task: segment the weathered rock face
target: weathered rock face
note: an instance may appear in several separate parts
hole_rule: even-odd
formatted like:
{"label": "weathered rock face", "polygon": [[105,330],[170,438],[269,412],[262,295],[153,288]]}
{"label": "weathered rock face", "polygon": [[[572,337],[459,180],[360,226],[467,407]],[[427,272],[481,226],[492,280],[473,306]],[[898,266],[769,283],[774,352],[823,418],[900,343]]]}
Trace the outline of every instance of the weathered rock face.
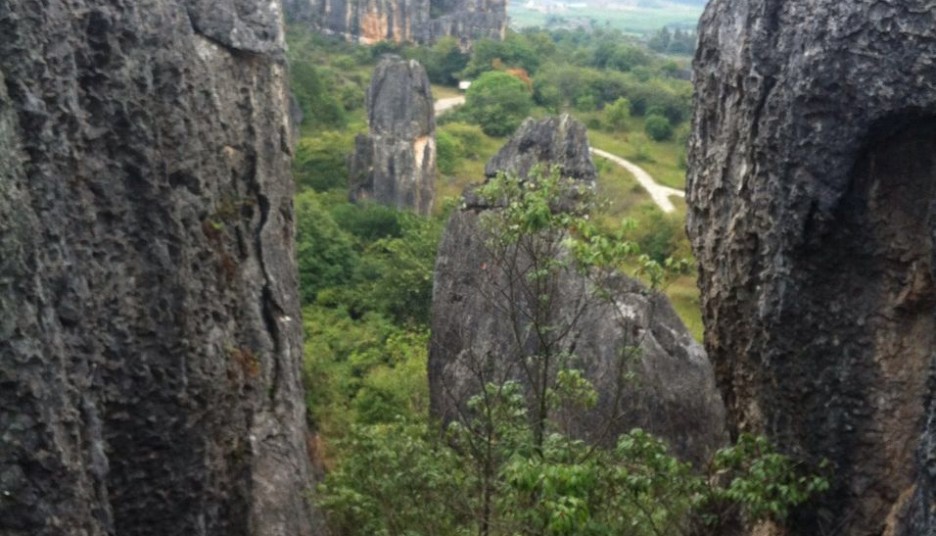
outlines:
{"label": "weathered rock face", "polygon": [[367,44],[383,41],[429,43],[446,36],[458,37],[466,47],[473,39],[486,38],[503,39],[506,31],[507,17],[506,0],[417,0],[413,2],[398,0],[369,0],[358,2],[347,0],[285,0],[286,15],[291,21],[307,24],[324,33],[341,36],[349,40]]}
{"label": "weathered rock face", "polygon": [[[621,277],[616,280],[612,301],[594,298],[589,281],[574,272],[566,272],[556,283],[555,297],[547,324],[557,326],[574,326],[567,340],[575,342],[576,364],[596,386],[600,396],[598,406],[590,412],[572,417],[573,433],[592,440],[607,441],[637,426],[664,437],[680,456],[699,463],[724,441],[724,408],[715,387],[713,372],[700,345],[693,340],[664,296],[653,294],[636,282]],[[522,380],[520,356],[536,349],[535,337],[511,313],[511,302],[501,299],[505,278],[487,244],[481,222],[484,212],[498,209],[485,204],[468,191],[463,208],[453,213],[443,236],[436,265],[433,295],[429,372],[432,413],[444,421],[455,419],[467,400],[478,391],[480,381]],[[503,169],[525,177],[535,163],[561,166],[563,175],[593,186],[596,176],[584,127],[567,116],[539,121],[528,119],[486,168],[489,177]],[[636,378],[618,394],[621,351],[636,357],[629,364]],[[529,263],[521,254],[517,267]],[[516,333],[528,333],[518,342]]]}
{"label": "weathered rock face", "polygon": [[279,2],[175,1],[11,0],[0,4],[0,264],[0,533],[7,535],[310,535],[315,530],[303,491],[309,485],[302,386],[300,381],[301,337],[292,246],[293,216],[289,170],[291,143]]}
{"label": "weathered rock face", "polygon": [[936,464],[934,351],[936,347],[936,293],[933,246],[936,227],[936,19],[930,3],[919,0],[899,2],[809,0],[740,2],[715,0],[703,16],[695,69],[697,96],[690,155],[688,228],[700,267],[707,345],[734,429],[763,430],[791,452],[831,460],[833,491],[795,516],[791,534],[896,535],[936,535],[936,508],[933,502]]}
{"label": "weathered rock face", "polygon": [[506,34],[508,17],[507,17],[507,0],[436,0],[430,3],[430,20],[416,32],[416,41],[422,43],[431,43],[443,37],[451,36],[459,39],[463,48],[469,48],[472,41],[482,38],[503,40]]}
{"label": "weathered rock face", "polygon": [[357,136],[355,151],[349,162],[350,196],[352,201],[368,199],[400,209],[412,210],[427,216],[432,208],[436,167],[435,123],[431,87],[424,68],[415,60],[405,60],[395,55],[385,55],[375,69],[367,95],[366,103],[370,134]]}

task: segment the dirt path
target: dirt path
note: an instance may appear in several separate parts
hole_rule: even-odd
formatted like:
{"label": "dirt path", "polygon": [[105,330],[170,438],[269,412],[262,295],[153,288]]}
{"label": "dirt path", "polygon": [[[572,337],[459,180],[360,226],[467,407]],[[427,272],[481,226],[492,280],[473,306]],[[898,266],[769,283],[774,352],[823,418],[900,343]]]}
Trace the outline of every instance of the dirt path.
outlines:
{"label": "dirt path", "polygon": [[[658,184],[647,172],[635,164],[625,159],[602,150],[595,148],[590,148],[592,154],[607,159],[630,172],[651,197],[664,213],[670,213],[676,210],[669,197],[674,196],[685,198],[685,192]],[[439,99],[435,101],[434,106],[435,115],[439,115],[465,102],[465,96],[459,96]]]}
{"label": "dirt path", "polygon": [[439,99],[434,102],[434,111],[437,116],[465,102],[465,96],[457,96],[453,97]]}
{"label": "dirt path", "polygon": [[685,197],[685,193],[683,191],[658,184],[647,172],[635,164],[625,159],[596,148],[590,148],[592,154],[605,158],[622,167],[632,174],[642,187],[648,192],[652,199],[660,208],[663,212],[668,213],[672,212],[676,209],[669,198],[670,196]]}

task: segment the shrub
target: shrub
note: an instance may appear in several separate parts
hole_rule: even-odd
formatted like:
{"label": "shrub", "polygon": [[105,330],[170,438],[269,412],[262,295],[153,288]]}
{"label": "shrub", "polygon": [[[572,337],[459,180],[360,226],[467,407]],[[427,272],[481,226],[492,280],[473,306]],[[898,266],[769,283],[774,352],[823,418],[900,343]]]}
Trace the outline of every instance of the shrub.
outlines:
{"label": "shrub", "polygon": [[651,115],[647,117],[645,124],[645,131],[650,138],[656,141],[663,141],[671,138],[673,131],[672,125],[666,117],[659,115]]}
{"label": "shrub", "polygon": [[443,130],[437,130],[436,135],[437,161],[439,171],[443,174],[448,175],[454,174],[457,168],[458,162],[461,158],[464,150],[460,141],[449,133]]}
{"label": "shrub", "polygon": [[481,145],[482,141],[483,133],[478,126],[465,123],[453,122],[444,125],[437,132],[444,132],[452,137],[460,147],[462,157],[467,158],[474,159],[480,156],[476,149]]}
{"label": "shrub", "polygon": [[627,121],[630,117],[630,101],[623,97],[618,99],[605,108],[605,117],[609,125],[613,130],[618,131],[626,130]]}
{"label": "shrub", "polygon": [[327,287],[341,285],[348,282],[358,262],[358,256],[354,250],[351,238],[339,228],[330,215],[321,205],[316,193],[312,191],[305,191],[295,198],[297,227],[297,257],[302,303],[313,303],[318,291]]}
{"label": "shrub", "polygon": [[346,125],[345,109],[335,90],[321,71],[308,62],[299,61],[293,63],[290,68],[291,88],[303,113],[303,124],[313,129],[328,128],[340,128]]}
{"label": "shrub", "polygon": [[321,192],[329,189],[346,187],[348,171],[346,159],[353,149],[353,139],[350,134],[326,131],[313,136],[301,138],[297,145],[295,158],[293,164],[294,177],[298,185],[303,188],[310,188]]}
{"label": "shrub", "polygon": [[362,202],[357,204],[345,203],[339,203],[331,208],[331,215],[340,228],[352,235],[360,241],[369,242],[384,238],[394,238],[402,235],[402,227],[400,223],[401,213],[393,208],[374,203]]}
{"label": "shrub", "polygon": [[469,88],[466,95],[466,113],[481,126],[483,132],[491,136],[506,136],[513,132],[527,115],[532,105],[531,97],[522,81],[507,73],[493,71],[482,74]]}

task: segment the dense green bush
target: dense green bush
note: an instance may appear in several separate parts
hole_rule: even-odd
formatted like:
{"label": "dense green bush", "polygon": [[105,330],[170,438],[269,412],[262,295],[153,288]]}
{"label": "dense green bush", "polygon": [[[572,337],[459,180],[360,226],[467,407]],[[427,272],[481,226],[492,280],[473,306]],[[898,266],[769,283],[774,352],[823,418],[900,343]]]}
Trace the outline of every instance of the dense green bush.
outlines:
{"label": "dense green bush", "polygon": [[401,215],[402,232],[400,237],[382,239],[367,245],[362,258],[362,275],[365,279],[356,290],[362,301],[368,309],[378,311],[401,324],[428,324],[431,302],[434,262],[442,227],[439,221],[425,219],[408,213]]}
{"label": "dense green bush", "polygon": [[354,204],[341,202],[333,205],[330,211],[334,220],[342,230],[349,233],[362,242],[368,243],[379,239],[401,237],[403,230],[400,220],[404,216],[398,211],[390,207],[370,202],[361,202]]}
{"label": "dense green bush", "polygon": [[347,121],[344,107],[340,97],[319,69],[307,61],[297,61],[292,64],[290,69],[291,87],[303,115],[303,123],[313,129],[328,128],[342,128]]}
{"label": "dense green bush", "polygon": [[304,369],[309,407],[314,421],[332,438],[339,438],[348,432],[354,423],[389,423],[398,418],[414,419],[424,415],[428,404],[428,386],[425,381],[426,373],[428,333],[424,328],[402,328],[377,312],[355,317],[342,307],[329,307],[316,304],[303,308],[305,336]]}
{"label": "dense green bush", "polygon": [[459,82],[459,76],[468,64],[470,55],[461,51],[457,40],[453,37],[443,37],[430,47],[426,46],[420,47],[412,47],[407,50],[407,56],[420,62],[425,68],[430,81],[437,84],[453,86]]}
{"label": "dense green bush", "polygon": [[630,102],[625,98],[621,97],[605,108],[604,112],[604,116],[608,125],[615,131],[621,131],[626,130],[627,122],[630,117]]}
{"label": "dense green bush", "polygon": [[315,300],[317,293],[324,288],[343,285],[349,282],[359,260],[351,238],[337,226],[328,211],[324,209],[314,191],[307,191],[298,195],[295,200],[297,225],[297,257],[302,303],[311,303]]}
{"label": "dense green bush", "polygon": [[342,132],[326,131],[315,135],[301,138],[296,147],[296,153],[293,163],[293,171],[296,182],[300,187],[323,191],[335,188],[345,188],[347,184],[347,157],[353,150],[353,139],[350,134]]}
{"label": "dense green bush", "polygon": [[483,133],[492,136],[505,136],[511,134],[527,116],[532,106],[532,99],[523,82],[509,74],[497,71],[483,73],[467,90],[464,112],[481,126]]}
{"label": "dense green bush", "polygon": [[444,130],[438,129],[436,133],[437,164],[439,172],[445,175],[450,175],[456,172],[459,161],[463,155],[464,149],[459,139],[456,138]]}
{"label": "dense green bush", "polygon": [[661,115],[654,114],[647,117],[645,123],[645,132],[650,138],[656,141],[662,141],[670,139],[673,133],[673,129],[669,119]]}
{"label": "dense green bush", "polygon": [[448,136],[452,137],[461,157],[471,159],[476,159],[480,157],[478,150],[482,142],[484,134],[478,126],[470,124],[457,122],[449,122],[439,128],[438,132],[443,132]]}

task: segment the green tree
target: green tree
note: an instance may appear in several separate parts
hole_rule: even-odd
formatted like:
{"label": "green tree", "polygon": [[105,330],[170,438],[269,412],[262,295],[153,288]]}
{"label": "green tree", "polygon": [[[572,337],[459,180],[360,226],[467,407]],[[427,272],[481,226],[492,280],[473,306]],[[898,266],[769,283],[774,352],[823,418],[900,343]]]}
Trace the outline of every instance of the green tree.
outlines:
{"label": "green tree", "polygon": [[291,64],[290,69],[291,87],[296,99],[303,114],[303,124],[314,130],[324,128],[340,128],[345,126],[347,122],[345,110],[339,97],[334,90],[327,76],[319,69],[307,61],[296,61]]}
{"label": "green tree", "polygon": [[483,133],[492,136],[504,136],[513,132],[528,114],[532,106],[532,99],[523,82],[511,75],[503,72],[492,71],[483,74],[469,86],[466,96],[465,113],[481,126]]}
{"label": "green tree", "polygon": [[630,101],[625,98],[621,97],[605,108],[604,113],[606,121],[611,128],[616,131],[626,131],[627,123],[630,117]]}
{"label": "green tree", "polygon": [[673,133],[673,129],[669,120],[664,116],[654,114],[647,117],[645,123],[645,132],[650,138],[656,141],[663,141],[671,138]]}
{"label": "green tree", "polygon": [[329,131],[324,131],[311,136],[301,138],[296,147],[296,153],[293,163],[293,172],[297,185],[303,188],[310,188],[320,192],[337,188],[346,188],[348,171],[346,158],[353,148],[353,138],[351,133]]}
{"label": "green tree", "polygon": [[631,45],[618,45],[614,50],[607,62],[607,67],[622,71],[630,71],[636,67],[646,65],[650,63],[650,58],[642,48]]}
{"label": "green tree", "polygon": [[358,256],[353,247],[353,243],[349,236],[337,226],[329,213],[322,206],[316,193],[312,191],[305,191],[295,198],[297,225],[297,257],[302,303],[312,303],[320,290],[328,287],[345,284],[350,280],[358,262]]}
{"label": "green tree", "polygon": [[409,50],[409,56],[421,62],[426,69],[428,77],[433,83],[451,86],[456,85],[459,80],[458,76],[467,66],[470,56],[460,49],[456,38],[448,36],[440,39],[430,47],[416,47]]}
{"label": "green tree", "polygon": [[464,149],[459,139],[453,136],[446,131],[439,129],[436,133],[437,163],[439,171],[445,175],[451,175],[455,173],[459,162],[463,155]]}

